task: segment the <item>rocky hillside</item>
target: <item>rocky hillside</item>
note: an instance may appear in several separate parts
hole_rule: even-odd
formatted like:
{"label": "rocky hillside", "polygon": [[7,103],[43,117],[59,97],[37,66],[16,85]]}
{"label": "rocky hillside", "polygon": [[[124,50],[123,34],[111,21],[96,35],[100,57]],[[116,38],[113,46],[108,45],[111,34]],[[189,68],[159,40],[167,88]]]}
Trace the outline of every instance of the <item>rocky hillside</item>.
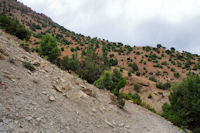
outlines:
{"label": "rocky hillside", "polygon": [[[177,133],[182,131],[179,130],[169,122],[157,115],[152,113],[149,111],[126,100],[126,102],[124,110],[117,108],[115,97],[105,90],[100,90],[92,85],[66,72],[61,70],[56,66],[50,63],[36,55],[28,53],[19,47],[20,40],[1,31],[0,32],[0,100],[0,132],[4,133],[9,132],[13,133],[20,132],[28,132],[35,133],[46,132],[50,133],[54,132],[65,133],[63,132],[74,133],[82,132],[86,133],[90,132],[99,133],[147,133]],[[30,62],[33,66],[29,66],[24,62]]]}
{"label": "rocky hillside", "polygon": [[[140,47],[125,45],[119,42],[110,42],[106,40],[98,38],[92,38],[89,36],[85,36],[78,34],[66,29],[52,21],[51,19],[43,14],[37,13],[21,3],[14,0],[0,0],[0,13],[5,14],[12,17],[17,18],[21,24],[22,24],[32,32],[32,36],[28,43],[30,46],[33,53],[37,54],[39,47],[39,45],[42,35],[48,33],[55,37],[58,43],[61,50],[61,58],[67,55],[70,57],[77,52],[79,60],[81,58],[81,54],[85,51],[89,44],[93,44],[96,48],[96,52],[100,55],[102,55],[102,48],[106,47],[108,51],[108,57],[110,61],[114,61],[112,69],[117,68],[123,70],[123,75],[127,80],[127,85],[121,90],[125,93],[136,93],[135,84],[139,84],[140,88],[139,93],[143,101],[153,107],[156,111],[161,112],[163,103],[168,102],[168,98],[169,92],[164,89],[160,89],[159,84],[169,82],[172,84],[183,79],[187,74],[190,70],[195,73],[200,73],[200,59],[199,55],[195,55],[185,51],[181,52],[176,51],[175,48],[167,49],[163,45],[158,44],[156,48],[148,46]],[[138,66],[138,70],[132,70],[134,69],[133,62]]]}

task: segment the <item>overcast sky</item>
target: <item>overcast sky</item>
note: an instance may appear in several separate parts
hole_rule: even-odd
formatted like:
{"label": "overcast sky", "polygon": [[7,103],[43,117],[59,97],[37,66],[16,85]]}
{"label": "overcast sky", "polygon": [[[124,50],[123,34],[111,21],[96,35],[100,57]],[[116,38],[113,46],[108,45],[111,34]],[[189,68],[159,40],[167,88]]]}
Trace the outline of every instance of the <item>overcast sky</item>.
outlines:
{"label": "overcast sky", "polygon": [[114,41],[121,42],[125,44],[141,46],[146,45],[156,46],[157,44],[161,44],[167,48],[174,47],[181,51],[183,50],[198,54],[200,54],[200,0],[19,0],[39,13],[43,13],[51,18],[57,23],[72,31],[93,37],[97,37],[107,39],[110,41]]}

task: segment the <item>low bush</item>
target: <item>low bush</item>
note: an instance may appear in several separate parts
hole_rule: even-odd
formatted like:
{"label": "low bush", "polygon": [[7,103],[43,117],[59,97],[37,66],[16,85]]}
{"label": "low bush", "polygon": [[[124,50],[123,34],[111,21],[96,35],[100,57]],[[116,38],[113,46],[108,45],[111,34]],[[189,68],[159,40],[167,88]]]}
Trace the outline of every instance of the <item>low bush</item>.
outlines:
{"label": "low bush", "polygon": [[134,103],[140,105],[142,104],[142,101],[139,94],[137,93],[134,94],[130,93],[126,94],[124,93],[120,93],[120,96],[125,99],[130,100]]}
{"label": "low bush", "polygon": [[149,81],[150,80],[154,82],[157,82],[157,79],[154,77],[149,77]]}
{"label": "low bush", "polygon": [[152,99],[152,94],[149,94],[148,97],[150,99]]}
{"label": "low bush", "polygon": [[167,65],[169,64],[165,61],[160,64],[167,66],[165,65]]}
{"label": "low bush", "polygon": [[138,70],[136,73],[137,76],[140,76],[140,72]]}
{"label": "low bush", "polygon": [[155,66],[154,64],[153,67],[163,68],[162,65],[161,66],[158,62]]}
{"label": "low bush", "polygon": [[171,71],[174,72],[176,71],[175,68],[171,68]]}
{"label": "low bush", "polygon": [[135,62],[133,63],[129,63],[129,65],[132,69],[134,71],[138,71],[139,69],[136,63]]}
{"label": "low bush", "polygon": [[22,42],[20,45],[20,47],[24,49],[25,51],[29,52],[30,50],[28,43]]}
{"label": "low bush", "polygon": [[128,71],[128,75],[129,77],[132,76],[132,71]]}
{"label": "low bush", "polygon": [[140,92],[141,86],[140,84],[136,83],[134,85],[134,89],[136,92]]}
{"label": "low bush", "polygon": [[156,84],[156,87],[160,89],[165,90],[169,89],[171,86],[172,85],[168,82],[164,83],[160,82]]}
{"label": "low bush", "polygon": [[23,66],[27,69],[33,72],[34,71],[36,70],[33,65],[29,62],[23,62]]}
{"label": "low bush", "polygon": [[177,72],[175,72],[174,75],[175,78],[179,78],[180,76],[181,75]]}

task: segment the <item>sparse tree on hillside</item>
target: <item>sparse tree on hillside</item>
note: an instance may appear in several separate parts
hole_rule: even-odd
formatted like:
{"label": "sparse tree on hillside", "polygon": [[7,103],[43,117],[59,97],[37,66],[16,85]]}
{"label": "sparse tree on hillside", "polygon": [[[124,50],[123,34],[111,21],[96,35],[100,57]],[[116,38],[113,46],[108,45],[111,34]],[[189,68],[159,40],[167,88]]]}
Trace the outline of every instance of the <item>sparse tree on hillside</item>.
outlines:
{"label": "sparse tree on hillside", "polygon": [[96,49],[94,48],[92,44],[88,44],[90,45],[88,46],[84,56],[82,59],[81,66],[81,70],[80,68],[79,74],[82,78],[87,80],[90,83],[92,83],[97,80],[104,71],[104,70],[108,69],[108,68],[107,64],[104,64],[104,60],[96,53]]}
{"label": "sparse tree on hillside", "polygon": [[163,46],[161,44],[157,44],[157,48],[161,48]]}
{"label": "sparse tree on hillside", "polygon": [[40,43],[39,55],[43,57],[48,58],[46,59],[52,62],[54,62],[60,55],[60,50],[57,46],[57,43],[55,38],[48,34],[47,34],[43,36]]}

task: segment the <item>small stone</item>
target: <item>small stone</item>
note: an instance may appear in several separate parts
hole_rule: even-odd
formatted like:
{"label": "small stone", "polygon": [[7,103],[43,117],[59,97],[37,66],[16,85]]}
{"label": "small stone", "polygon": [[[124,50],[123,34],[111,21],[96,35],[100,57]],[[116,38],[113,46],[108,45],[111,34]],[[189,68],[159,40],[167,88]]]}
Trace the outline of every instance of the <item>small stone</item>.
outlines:
{"label": "small stone", "polygon": [[106,120],[105,119],[105,123],[106,123],[110,126],[114,128],[114,127],[111,123]]}
{"label": "small stone", "polygon": [[67,99],[68,97],[66,93],[65,93],[63,93],[63,97],[64,95]]}
{"label": "small stone", "polygon": [[92,90],[85,88],[83,89],[81,89],[84,93],[90,96],[93,96]]}
{"label": "small stone", "polygon": [[55,101],[55,97],[52,95],[50,95],[49,98],[50,101]]}
{"label": "small stone", "polygon": [[65,80],[61,78],[60,77],[61,82],[64,82]]}
{"label": "small stone", "polygon": [[14,80],[15,76],[6,71],[2,72],[5,74],[3,76],[9,79],[9,80],[16,81]]}
{"label": "small stone", "polygon": [[79,91],[79,98],[86,98],[87,96],[87,94],[83,93],[85,92]]}
{"label": "small stone", "polygon": [[17,113],[14,115],[17,117],[20,115]]}
{"label": "small stone", "polygon": [[129,129],[131,127],[128,125],[126,125],[125,128]]}
{"label": "small stone", "polygon": [[81,85],[80,84],[81,88],[87,88],[85,86]]}
{"label": "small stone", "polygon": [[97,111],[94,107],[92,110],[93,113],[96,113]]}
{"label": "small stone", "polygon": [[45,95],[47,95],[47,92],[45,91],[40,92]]}
{"label": "small stone", "polygon": [[62,92],[62,88],[58,86],[54,85],[53,88],[59,92]]}
{"label": "small stone", "polygon": [[70,90],[72,88],[68,85],[66,85],[61,88],[64,90]]}
{"label": "small stone", "polygon": [[118,124],[119,127],[124,127],[125,124],[123,123]]}
{"label": "small stone", "polygon": [[32,118],[31,116],[28,116],[24,118],[29,121],[33,119]]}
{"label": "small stone", "polygon": [[39,118],[36,118],[37,121],[41,121],[42,117],[37,117]]}
{"label": "small stone", "polygon": [[33,101],[33,102],[30,103],[33,105],[37,105],[37,103]]}

